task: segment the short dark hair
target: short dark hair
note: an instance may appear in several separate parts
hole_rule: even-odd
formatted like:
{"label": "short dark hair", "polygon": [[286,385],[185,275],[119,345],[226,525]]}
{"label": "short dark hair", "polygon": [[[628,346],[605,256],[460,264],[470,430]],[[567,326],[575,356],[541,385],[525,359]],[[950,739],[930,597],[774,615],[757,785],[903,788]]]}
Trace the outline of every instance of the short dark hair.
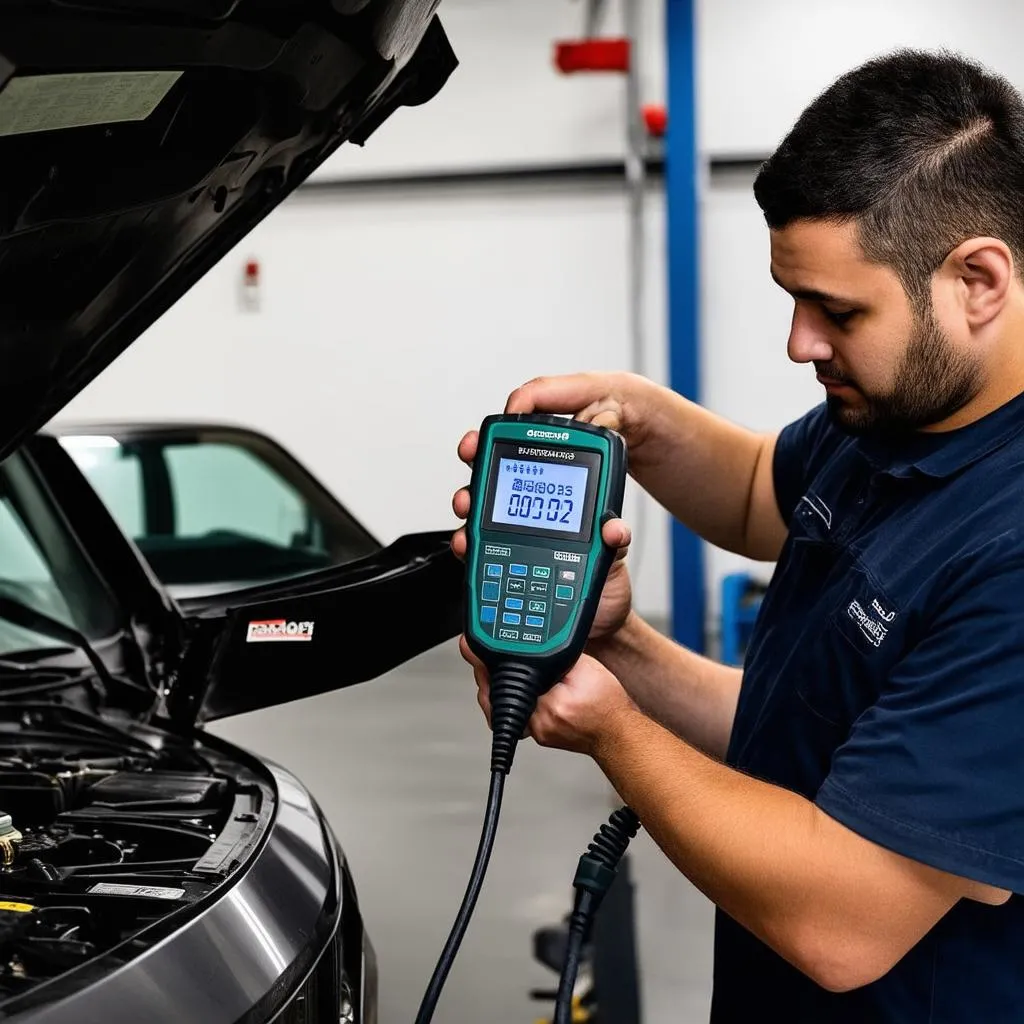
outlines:
{"label": "short dark hair", "polygon": [[1024,99],[1008,81],[956,53],[901,50],[868,62],[838,79],[810,104],[757,176],[753,191],[770,227],[779,229],[802,218],[857,222],[861,245],[868,259],[893,267],[918,310],[930,307],[930,279],[951,250],[969,237],[996,236],[1011,249],[1018,272],[1024,273]]}

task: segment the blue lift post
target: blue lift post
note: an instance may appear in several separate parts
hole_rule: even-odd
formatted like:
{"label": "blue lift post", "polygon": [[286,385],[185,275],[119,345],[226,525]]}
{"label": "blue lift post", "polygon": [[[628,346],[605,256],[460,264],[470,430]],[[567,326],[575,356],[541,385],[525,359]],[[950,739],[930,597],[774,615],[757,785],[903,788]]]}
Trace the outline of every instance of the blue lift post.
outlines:
{"label": "blue lift post", "polygon": [[[696,55],[694,0],[666,0],[667,86],[668,131],[665,135],[669,352],[670,387],[690,400],[699,401],[699,255],[695,69]],[[705,645],[705,599],[703,541],[681,524],[673,520],[671,541],[672,559],[671,601],[673,638],[691,649],[702,653]]]}

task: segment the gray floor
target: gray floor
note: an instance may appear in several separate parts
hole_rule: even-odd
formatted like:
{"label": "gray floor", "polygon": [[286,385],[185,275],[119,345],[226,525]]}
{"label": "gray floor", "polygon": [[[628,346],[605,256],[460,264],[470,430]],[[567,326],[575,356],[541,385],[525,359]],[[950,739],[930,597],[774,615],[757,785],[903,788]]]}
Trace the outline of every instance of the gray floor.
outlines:
{"label": "gray floor", "polygon": [[[452,643],[429,653],[383,679],[348,690],[219,723],[211,731],[289,767],[303,779],[327,814],[350,860],[380,963],[381,1024],[410,1024],[461,897],[479,834],[487,777],[489,735],[476,705],[471,677]],[[589,760],[522,744],[506,792],[501,827],[487,882],[462,952],[451,975],[436,1019],[447,1024],[485,1020],[499,1024],[529,1024],[544,1014],[527,998],[530,987],[551,985],[553,976],[531,960],[531,934],[538,925],[557,922],[568,908],[576,859],[614,804],[603,778]],[[712,909],[708,901],[682,878],[643,833],[633,844],[645,1024],[689,1024],[707,1020],[710,991]]]}

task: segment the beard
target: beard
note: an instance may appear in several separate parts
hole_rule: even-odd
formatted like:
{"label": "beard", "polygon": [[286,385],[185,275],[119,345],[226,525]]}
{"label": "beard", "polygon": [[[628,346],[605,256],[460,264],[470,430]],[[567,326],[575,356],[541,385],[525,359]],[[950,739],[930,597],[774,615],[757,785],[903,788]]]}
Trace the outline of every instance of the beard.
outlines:
{"label": "beard", "polygon": [[977,396],[983,384],[982,361],[957,351],[938,325],[929,309],[915,321],[914,330],[899,364],[891,390],[884,394],[867,392],[851,377],[828,363],[815,363],[816,368],[822,375],[846,384],[858,391],[863,401],[855,407],[836,395],[828,395],[826,401],[831,420],[848,434],[896,436],[937,424],[948,418]]}

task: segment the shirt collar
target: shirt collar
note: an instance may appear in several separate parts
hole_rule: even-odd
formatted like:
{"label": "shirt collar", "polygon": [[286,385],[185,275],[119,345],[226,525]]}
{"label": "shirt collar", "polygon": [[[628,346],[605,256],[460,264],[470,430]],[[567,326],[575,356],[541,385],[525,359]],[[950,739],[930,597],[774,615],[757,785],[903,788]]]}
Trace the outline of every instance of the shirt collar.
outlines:
{"label": "shirt collar", "polygon": [[1010,441],[1024,430],[1024,392],[980,419],[959,429],[941,433],[919,432],[897,439],[867,436],[858,439],[858,445],[868,461],[876,470],[896,478],[910,478],[919,474],[940,480],[952,476]]}

